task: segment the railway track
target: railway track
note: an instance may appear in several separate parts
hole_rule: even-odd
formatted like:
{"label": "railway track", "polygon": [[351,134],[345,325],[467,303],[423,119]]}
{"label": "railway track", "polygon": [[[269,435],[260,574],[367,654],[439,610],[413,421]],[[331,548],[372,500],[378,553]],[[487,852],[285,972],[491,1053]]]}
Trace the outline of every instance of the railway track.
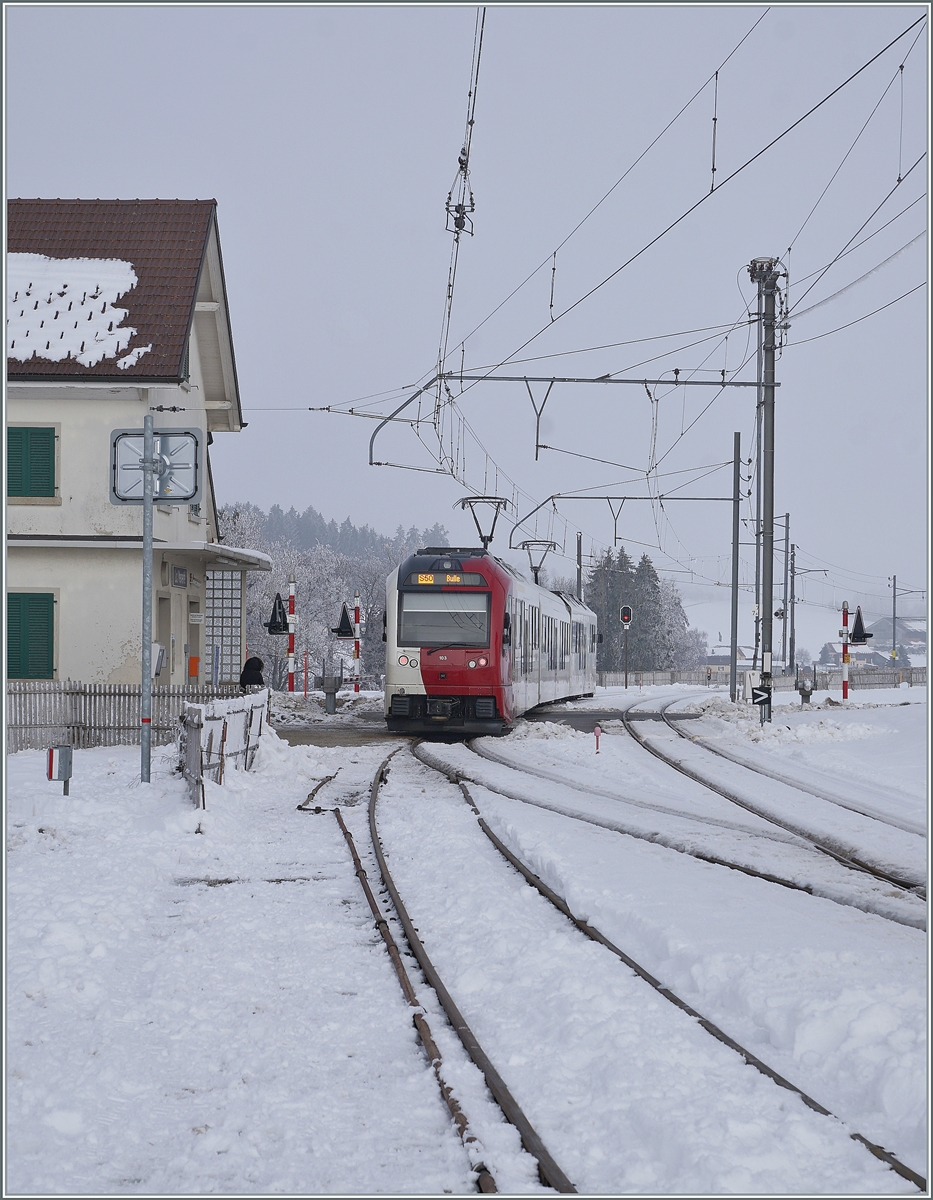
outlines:
{"label": "railway track", "polygon": [[[500,1072],[469,1026],[449,989],[444,983],[403,900],[398,882],[393,878],[389,863],[400,853],[399,864],[404,866],[409,853],[402,848],[383,848],[377,817],[377,806],[389,763],[386,759],[375,776],[370,793],[369,826],[373,852],[411,951],[445,1010],[451,1026],[480,1070],[506,1117],[518,1129],[525,1147],[538,1162],[541,1181],[559,1191],[570,1192],[577,1190],[567,1173],[559,1166],[517,1101],[503,1078],[515,1057],[497,1045],[492,1055],[504,1064]],[[496,850],[574,929],[604,949],[658,996],[717,1041],[775,1085],[794,1094],[809,1110],[833,1121],[833,1113],[773,1069],[673,993],[598,930],[574,915],[565,901],[547,886],[494,835],[479,813],[467,786],[460,780],[460,791],[476,816],[480,829]],[[857,1133],[847,1131],[850,1138],[907,1181],[924,1191],[925,1181],[895,1156]],[[385,920],[374,903],[370,903],[378,926],[385,937]],[[411,752],[426,768],[438,773],[437,765],[425,762],[416,745]],[[406,750],[394,764],[408,772]],[[652,1025],[652,1018],[639,1013],[636,1019]],[[458,969],[448,962],[447,970],[458,976]],[[357,864],[357,872],[362,884],[365,873]],[[494,1190],[494,1181],[488,1181],[484,1190]],[[418,915],[422,925],[431,914]],[[527,904],[517,903],[517,909],[523,912]],[[446,949],[441,943],[431,953]],[[641,1148],[632,1146],[633,1154]]]}
{"label": "railway track", "polygon": [[[811,780],[804,781],[751,762],[721,746],[713,746],[706,737],[688,733],[673,724],[683,714],[664,711],[661,718],[681,736],[706,750],[755,773],[774,780],[859,815],[922,838],[926,838],[926,829],[919,824],[905,819],[899,820],[889,814],[884,814],[867,805],[859,806],[824,788],[817,787]],[[671,704],[684,703],[679,700]]]}
{"label": "railway track", "polygon": [[[752,863],[762,855],[751,855],[743,862],[733,847],[731,856],[695,844],[684,834],[675,835],[629,819],[588,815],[570,806],[529,795],[527,789],[513,786],[462,767],[459,774],[507,797],[569,818],[663,846],[676,852],[786,888],[822,897],[842,906],[870,912],[884,919],[913,928],[926,929],[926,914],[920,898],[899,888],[905,899],[899,906],[883,894],[853,894],[846,883],[848,867],[835,879],[826,876],[825,869],[809,870],[806,860],[799,864],[797,878],[781,873],[778,865],[772,871]],[[578,778],[572,781],[555,771],[513,762],[497,743],[485,740],[467,744],[474,755],[505,767],[510,771],[550,781],[574,791],[670,816],[676,819],[742,833],[754,839],[773,840],[780,846],[797,849],[825,862],[825,857],[818,854],[809,841],[773,827],[773,833],[764,832],[714,819],[686,815],[684,811],[632,799],[610,789],[594,787]]]}
{"label": "railway track", "polygon": [[[369,826],[372,851],[380,872],[383,888],[390,898],[397,924],[401,927],[409,956],[417,962],[428,986],[432,988],[452,1030],[460,1041],[469,1058],[482,1073],[488,1089],[504,1119],[517,1130],[523,1146],[536,1161],[541,1184],[563,1193],[575,1193],[575,1188],[554,1160],[457,1008],[421,941],[390,874],[376,828],[375,808],[379,790],[396,750],[381,763],[369,790]],[[468,1156],[478,1192],[492,1194],[500,1191],[495,1178],[483,1159],[482,1147],[448,1077],[443,1058],[391,927],[384,908],[374,894],[352,834],[343,817],[339,801],[332,807],[314,803],[322,789],[336,778],[339,771],[320,780],[297,809],[317,815],[332,811],[348,847],[355,873],[373,916],[376,928],[384,943],[403,994],[413,1010],[412,1021],[434,1074],[443,1100],[449,1111]]]}
{"label": "railway track", "polygon": [[[870,875],[892,887],[925,899],[925,889],[917,882],[897,876],[874,865],[855,855],[834,848],[803,825],[777,816],[712,778],[707,773],[696,771],[663,752],[659,747],[636,729],[630,708],[621,713],[620,718],[633,740],[655,757],[684,776],[715,792],[725,799],[757,817],[806,841],[822,854],[828,856],[848,869]],[[679,737],[706,750],[711,748],[694,741],[669,719],[667,709],[677,701],[672,701],[657,710],[664,724]],[[796,784],[783,780],[782,785],[800,790]],[[746,763],[738,763],[747,769]]]}

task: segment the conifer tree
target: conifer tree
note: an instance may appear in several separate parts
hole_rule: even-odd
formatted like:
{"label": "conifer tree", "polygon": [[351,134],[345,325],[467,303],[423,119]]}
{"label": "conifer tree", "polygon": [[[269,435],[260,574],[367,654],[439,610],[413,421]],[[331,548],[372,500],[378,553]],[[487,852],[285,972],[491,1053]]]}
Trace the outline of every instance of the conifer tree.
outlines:
{"label": "conifer tree", "polygon": [[629,670],[644,671],[659,669],[655,665],[661,663],[665,657],[662,633],[662,608],[660,583],[654,566],[647,554],[643,554],[634,572],[632,583],[636,599],[632,602],[633,620],[629,635]]}

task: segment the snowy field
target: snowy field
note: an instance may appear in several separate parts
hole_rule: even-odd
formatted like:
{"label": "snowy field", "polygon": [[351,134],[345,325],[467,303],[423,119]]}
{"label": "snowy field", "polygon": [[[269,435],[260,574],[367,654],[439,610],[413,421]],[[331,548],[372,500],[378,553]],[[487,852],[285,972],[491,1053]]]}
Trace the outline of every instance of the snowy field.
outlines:
{"label": "snowy field", "polygon": [[[228,772],[223,789],[207,783],[207,812],[192,811],[170,747],[154,753],[152,785],[140,785],[138,748],[77,751],[70,797],[47,780],[41,752],[12,755],[8,771],[6,1194],[462,1194],[476,1190],[469,1161],[440,1097],[333,815],[295,810],[318,780],[338,772],[315,798],[326,810],[340,803],[372,881],[378,877],[367,849],[366,798],[378,762],[398,746],[378,811],[381,837],[416,926],[462,1009],[551,1151],[581,1192],[600,1194],[917,1194],[848,1135],[856,1131],[926,1175],[926,907],[922,900],[827,860],[805,841],[722,799],[653,758],[611,719],[599,744],[554,716],[545,724],[524,723],[507,739],[482,739],[483,758],[458,745],[433,744],[428,753],[475,779],[470,792],[492,827],[572,908],[709,1019],[836,1115],[823,1118],[749,1067],[576,930],[508,868],[484,837],[458,789],[415,761],[400,738],[349,747],[290,746],[273,734],[264,737],[253,773]],[[845,709],[816,694],[809,711],[791,694],[763,732],[752,710],[732,708],[716,690],[676,688],[602,690],[574,711],[674,705],[689,741],[648,720],[638,730],[697,758],[707,771],[740,773],[749,792],[778,807],[802,794],[740,765],[739,759],[817,789],[793,821],[823,832],[836,795],[834,835],[905,871],[925,871],[926,690],[857,693]],[[483,1157],[503,1192],[527,1194],[546,1190],[418,977],[415,984]],[[299,705],[282,724],[301,723]]]}

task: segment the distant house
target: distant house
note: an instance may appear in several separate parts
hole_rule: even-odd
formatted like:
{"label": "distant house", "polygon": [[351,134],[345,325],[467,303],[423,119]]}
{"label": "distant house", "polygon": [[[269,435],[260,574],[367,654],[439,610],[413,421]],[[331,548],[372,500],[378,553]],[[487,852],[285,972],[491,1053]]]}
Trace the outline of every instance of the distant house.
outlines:
{"label": "distant house", "polygon": [[[714,666],[731,666],[731,647],[727,645],[718,645],[713,647],[711,653],[705,658],[705,665]],[[743,668],[748,667],[752,660],[754,652],[752,647],[737,646],[737,664]]]}
{"label": "distant house", "polygon": [[199,504],[159,504],[154,516],[153,637],[167,651],[159,682],[183,683],[238,678],[244,652],[244,572],[272,569],[266,555],[220,544],[208,446],[215,435],[242,431],[242,417],[214,201],[36,200],[9,201],[7,285],[8,393],[7,501],[8,505],[8,677],[15,679],[73,679],[89,683],[139,683],[141,667],[142,509],[110,503],[110,433],[117,429],[142,430],[144,415],[153,413],[156,429],[195,428],[204,446],[203,498]]}
{"label": "distant house", "polygon": [[[926,620],[922,618],[898,617],[896,630],[898,646],[904,648],[910,656],[925,656],[927,639],[926,630]],[[890,659],[893,617],[884,617],[867,626],[867,632],[872,634],[872,649],[882,652]]]}
{"label": "distant house", "polygon": [[[850,644],[849,653],[850,665],[857,666],[890,667],[891,663],[890,654],[884,654],[875,649],[868,646],[854,646]],[[842,666],[842,641],[832,643],[825,643],[819,657],[819,664],[826,666]],[[909,666],[911,662],[903,662],[899,657],[899,665]]]}

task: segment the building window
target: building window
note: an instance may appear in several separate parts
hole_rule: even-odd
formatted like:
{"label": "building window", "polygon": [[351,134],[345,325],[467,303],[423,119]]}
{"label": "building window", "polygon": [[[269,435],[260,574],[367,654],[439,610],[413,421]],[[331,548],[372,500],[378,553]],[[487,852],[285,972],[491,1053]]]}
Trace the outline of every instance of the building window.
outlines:
{"label": "building window", "polygon": [[13,427],[8,430],[8,472],[7,495],[13,497],[55,497],[55,428],[33,428]]}
{"label": "building window", "polygon": [[242,669],[241,630],[242,574],[238,571],[208,571],[206,580],[205,629],[204,636],[205,674],[212,679],[215,659],[217,664],[217,682],[237,682]]}
{"label": "building window", "polygon": [[172,566],[172,585],[176,587],[187,588],[188,584],[188,573],[187,568],[176,566]]}
{"label": "building window", "polygon": [[8,593],[7,633],[8,641],[8,676],[12,679],[53,679],[53,667],[54,596],[50,593]]}

